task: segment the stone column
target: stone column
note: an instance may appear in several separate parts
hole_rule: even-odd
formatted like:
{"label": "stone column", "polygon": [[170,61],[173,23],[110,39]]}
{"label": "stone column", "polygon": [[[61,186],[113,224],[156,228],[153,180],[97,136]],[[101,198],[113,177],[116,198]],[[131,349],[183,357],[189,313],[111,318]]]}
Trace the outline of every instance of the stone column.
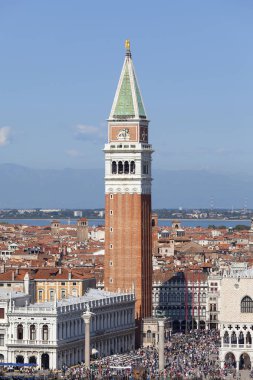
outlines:
{"label": "stone column", "polygon": [[28,363],[28,356],[27,352],[24,352],[23,356],[24,358],[24,363]]}
{"label": "stone column", "polygon": [[84,350],[85,356],[84,354],[85,363],[85,367],[88,368],[90,367],[90,323],[91,315],[92,315],[89,311],[85,311],[87,312],[83,313],[82,317],[84,321],[85,327],[85,345]]}
{"label": "stone column", "polygon": [[29,339],[29,334],[30,330],[29,332],[29,327],[26,321],[23,325],[23,341],[26,341],[27,344],[27,340]]}
{"label": "stone column", "polygon": [[160,319],[162,320],[158,320],[159,336],[158,352],[159,354],[159,371],[163,371],[164,369],[164,320]]}
{"label": "stone column", "polygon": [[58,362],[57,364],[58,358],[58,356],[56,351],[53,351],[50,355],[50,368],[55,370],[56,369],[58,368]]}
{"label": "stone column", "polygon": [[37,365],[40,369],[41,367],[41,355],[42,355],[40,351],[38,351],[37,358]]}

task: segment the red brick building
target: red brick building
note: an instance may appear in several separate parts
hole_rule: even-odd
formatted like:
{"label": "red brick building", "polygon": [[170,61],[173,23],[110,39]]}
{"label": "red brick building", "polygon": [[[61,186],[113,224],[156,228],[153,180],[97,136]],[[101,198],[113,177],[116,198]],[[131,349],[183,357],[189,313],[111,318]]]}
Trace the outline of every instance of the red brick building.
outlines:
{"label": "red brick building", "polygon": [[108,141],[105,145],[105,270],[105,288],[111,291],[128,290],[135,287],[136,303],[135,312],[137,321],[141,321],[142,318],[151,316],[152,304],[152,247],[151,206],[151,160],[152,148],[148,140],[148,121],[134,69],[128,40],[126,46],[126,54],[108,123]]}

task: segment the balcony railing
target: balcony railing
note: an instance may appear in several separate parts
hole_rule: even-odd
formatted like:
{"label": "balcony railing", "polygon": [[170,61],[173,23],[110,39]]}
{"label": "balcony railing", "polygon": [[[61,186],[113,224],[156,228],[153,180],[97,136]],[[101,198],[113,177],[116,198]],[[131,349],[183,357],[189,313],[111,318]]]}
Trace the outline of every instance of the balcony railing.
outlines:
{"label": "balcony railing", "polygon": [[[237,344],[239,345],[235,344],[231,344],[231,347],[236,348],[234,347],[239,348],[246,348],[244,347],[249,348],[253,347],[252,346],[252,345],[248,343],[246,344]],[[228,343],[223,343],[223,347],[230,347],[230,344]]]}
{"label": "balcony railing", "polygon": [[24,307],[15,307],[13,310],[13,312],[18,313],[24,313],[24,311],[29,314],[37,314],[50,313],[56,313],[56,308],[52,307],[44,307],[40,306],[42,307],[28,307],[27,309]]}
{"label": "balcony railing", "polygon": [[11,340],[8,344],[25,345],[53,345],[57,343],[55,341],[45,340]]}

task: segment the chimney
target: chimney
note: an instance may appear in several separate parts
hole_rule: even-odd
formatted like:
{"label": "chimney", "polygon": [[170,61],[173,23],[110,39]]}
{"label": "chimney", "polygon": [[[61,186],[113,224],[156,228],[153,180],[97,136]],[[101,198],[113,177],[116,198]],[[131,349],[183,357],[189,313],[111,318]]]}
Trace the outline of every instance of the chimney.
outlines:
{"label": "chimney", "polygon": [[68,272],[68,280],[71,280],[72,275],[71,272],[72,271]]}
{"label": "chimney", "polygon": [[62,274],[62,268],[60,266],[58,273],[61,274]]}

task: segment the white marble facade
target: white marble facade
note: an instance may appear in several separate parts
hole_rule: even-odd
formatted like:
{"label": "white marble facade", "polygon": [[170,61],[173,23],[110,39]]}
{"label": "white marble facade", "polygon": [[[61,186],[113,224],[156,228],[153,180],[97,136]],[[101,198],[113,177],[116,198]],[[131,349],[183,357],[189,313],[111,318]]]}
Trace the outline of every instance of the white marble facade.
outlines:
{"label": "white marble facade", "polygon": [[220,357],[221,362],[237,368],[237,370],[252,367],[253,361],[253,348],[252,344],[253,338],[253,270],[247,270],[246,271],[224,277],[221,282],[219,304],[220,316],[219,316],[221,340]]}
{"label": "white marble facade", "polygon": [[83,314],[88,307],[93,314],[91,321],[91,351],[98,351],[98,355],[101,356],[128,351],[134,348],[135,342],[135,332],[134,309],[135,299],[134,294],[113,293],[95,289],[91,289],[82,297],[71,298],[52,303],[29,304],[29,296],[20,293],[0,294],[0,331],[0,361],[12,363],[18,362],[31,363],[36,362],[39,367],[54,369],[60,368],[64,365],[70,366],[83,361],[85,340]]}

